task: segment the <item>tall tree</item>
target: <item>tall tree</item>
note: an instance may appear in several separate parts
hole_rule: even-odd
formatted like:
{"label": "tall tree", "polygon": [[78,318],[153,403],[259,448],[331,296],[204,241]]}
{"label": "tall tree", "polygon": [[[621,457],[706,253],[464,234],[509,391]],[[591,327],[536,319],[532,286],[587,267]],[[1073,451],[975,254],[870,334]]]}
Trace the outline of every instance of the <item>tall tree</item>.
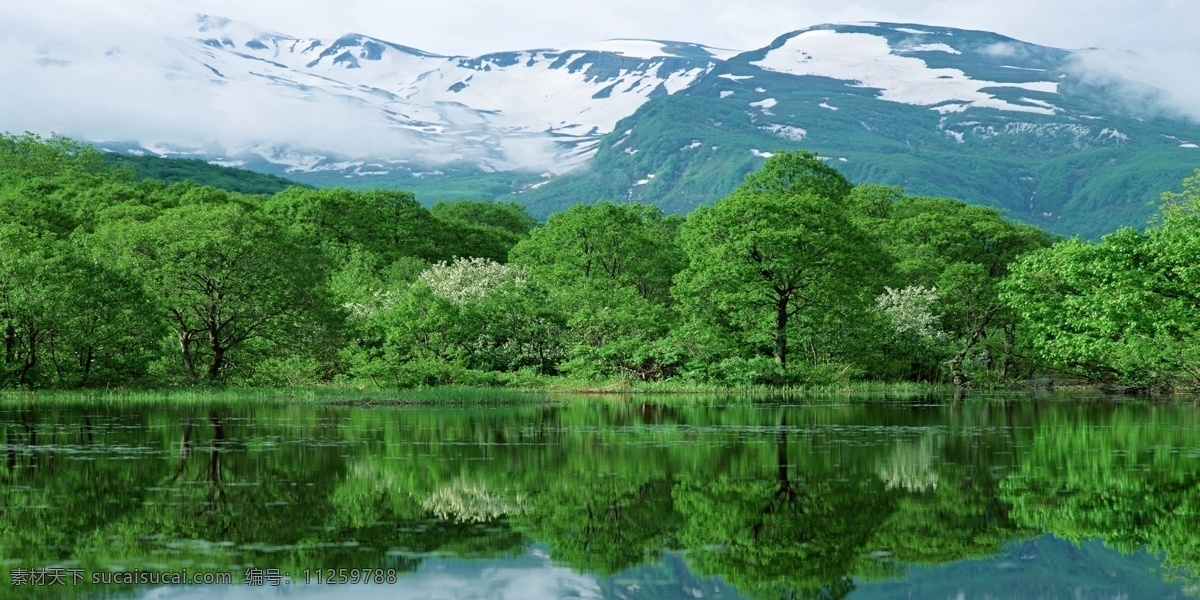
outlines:
{"label": "tall tree", "polygon": [[680,221],[677,217],[667,217],[656,207],[636,203],[620,204],[603,201],[593,204],[578,204],[551,216],[545,226],[532,231],[529,238],[516,246],[510,254],[513,262],[528,266],[534,276],[569,288],[587,287],[604,290],[627,287],[648,300],[669,303],[672,276],[682,268],[683,257],[675,245],[675,237]]}
{"label": "tall tree", "polygon": [[392,190],[353,191],[337,188],[316,190],[294,187],[277,194],[264,205],[264,211],[289,229],[302,240],[312,245],[324,246],[342,259],[351,247],[357,246],[383,257],[386,262],[391,262],[402,256],[414,256],[433,261],[451,257],[442,247],[444,241],[436,221],[429,212],[417,202],[411,193]]}
{"label": "tall tree", "polygon": [[[685,223],[679,238],[691,264],[677,277],[674,293],[690,313],[707,323],[733,333],[740,343],[755,347],[769,347],[777,366],[787,366],[788,339],[797,328],[796,316],[815,318],[815,312],[839,306],[863,305],[875,271],[887,265],[875,243],[854,223],[845,205],[813,192],[768,191],[749,185],[708,207],[696,210]],[[787,156],[778,162],[772,157],[762,169],[768,173],[788,165],[793,157]]]}
{"label": "tall tree", "polygon": [[98,230],[98,250],[112,256],[116,265],[139,278],[157,303],[175,338],[174,346],[187,378],[225,381],[229,366],[239,366],[237,354],[249,340],[263,340],[280,349],[301,345],[306,338],[330,329],[335,321],[325,295],[324,278],[328,272],[319,255],[308,246],[297,243],[276,224],[238,203],[185,205],[166,211],[150,222],[118,221]]}
{"label": "tall tree", "polygon": [[838,170],[826,164],[816,153],[809,151],[783,151],[772,156],[757,170],[748,175],[738,188],[739,191],[781,195],[795,195],[812,194],[840,204],[852,193],[853,186]]}
{"label": "tall tree", "polygon": [[671,289],[672,277],[683,267],[684,257],[676,242],[679,217],[666,217],[658,208],[637,203],[619,204],[604,201],[593,204],[579,204],[550,217],[545,226],[534,230],[510,252],[511,261],[529,268],[531,277],[558,293],[562,305],[570,309],[569,332],[573,359],[563,367],[585,376],[627,374],[645,379],[662,377],[671,370],[663,341],[675,319]]}

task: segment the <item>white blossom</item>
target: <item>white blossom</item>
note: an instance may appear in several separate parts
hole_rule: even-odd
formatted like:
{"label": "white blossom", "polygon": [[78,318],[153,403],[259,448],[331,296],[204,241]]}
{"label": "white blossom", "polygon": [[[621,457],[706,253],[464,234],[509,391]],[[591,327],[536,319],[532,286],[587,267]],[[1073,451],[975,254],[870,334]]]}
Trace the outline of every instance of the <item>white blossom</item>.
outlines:
{"label": "white blossom", "polygon": [[377,290],[372,293],[370,299],[365,302],[346,302],[341,305],[347,310],[351,318],[360,320],[369,318],[384,308],[392,304],[394,300],[392,292],[383,290]]}
{"label": "white blossom", "polygon": [[458,258],[453,263],[439,262],[420,274],[419,280],[430,288],[435,294],[459,304],[482,300],[490,294],[502,290],[524,285],[528,280],[527,270],[522,266],[501,264],[484,258]]}
{"label": "white blossom", "polygon": [[938,298],[936,287],[928,288],[921,286],[909,286],[899,291],[885,286],[885,292],[876,298],[876,309],[885,314],[898,334],[910,334],[923,339],[933,339],[944,335],[937,327],[937,316],[931,311]]}

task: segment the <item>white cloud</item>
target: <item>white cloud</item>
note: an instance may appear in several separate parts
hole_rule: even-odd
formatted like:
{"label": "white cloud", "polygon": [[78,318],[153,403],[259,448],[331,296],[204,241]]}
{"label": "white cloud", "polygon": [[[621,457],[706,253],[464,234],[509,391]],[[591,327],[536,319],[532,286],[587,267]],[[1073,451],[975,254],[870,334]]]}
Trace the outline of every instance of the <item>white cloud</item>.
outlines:
{"label": "white cloud", "polygon": [[871,21],[898,21],[993,31],[1029,42],[1068,48],[1099,47],[1133,50],[1200,52],[1200,39],[1193,35],[1194,24],[1200,21],[1200,3],[1183,0],[1071,0],[1055,2],[1040,0],[859,0],[837,3],[781,3],[776,0],[594,0],[512,0],[502,3],[486,0],[342,0],[336,3],[323,0],[179,0],[168,3],[155,0],[39,0],[39,2],[1,2],[0,38],[27,23],[84,33],[96,30],[89,14],[100,9],[123,15],[123,20],[162,22],[163,15],[193,13],[217,14],[296,35],[330,37],[353,31],[443,54],[478,54],[495,51],[544,47],[614,38],[674,39],[730,48],[755,48],[788,31],[826,22]]}

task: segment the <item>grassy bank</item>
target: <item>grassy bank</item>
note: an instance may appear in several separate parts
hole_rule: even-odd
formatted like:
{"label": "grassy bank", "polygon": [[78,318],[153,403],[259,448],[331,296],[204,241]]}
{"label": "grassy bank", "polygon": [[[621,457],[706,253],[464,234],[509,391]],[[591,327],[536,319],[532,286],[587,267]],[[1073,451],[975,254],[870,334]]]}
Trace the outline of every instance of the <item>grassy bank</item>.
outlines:
{"label": "grassy bank", "polygon": [[401,390],[367,389],[356,387],[320,386],[285,388],[202,387],[151,389],[102,389],[0,392],[0,402],[30,404],[46,403],[151,404],[171,403],[180,405],[222,403],[237,403],[364,406],[407,405],[480,405],[530,403],[546,403],[555,401],[544,393],[493,388],[441,387]]}
{"label": "grassy bank", "polygon": [[315,386],[280,388],[220,387],[184,387],[155,389],[115,388],[72,390],[13,390],[0,392],[0,402],[29,404],[46,403],[145,403],[204,404],[218,402],[247,402],[271,404],[373,406],[436,405],[480,405],[550,403],[596,399],[601,397],[640,394],[687,397],[711,396],[757,398],[807,395],[940,394],[952,392],[953,387],[937,384],[856,382],[833,385],[787,388],[761,386],[738,388],[680,382],[600,381],[548,378],[534,386],[515,388],[459,386],[443,386],[406,389],[389,389],[359,386]]}

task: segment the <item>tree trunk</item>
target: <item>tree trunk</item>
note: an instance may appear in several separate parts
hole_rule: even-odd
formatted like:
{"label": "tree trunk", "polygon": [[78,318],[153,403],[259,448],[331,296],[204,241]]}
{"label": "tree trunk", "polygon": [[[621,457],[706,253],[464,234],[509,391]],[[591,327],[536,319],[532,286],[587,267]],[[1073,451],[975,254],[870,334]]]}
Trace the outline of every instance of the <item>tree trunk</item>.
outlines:
{"label": "tree trunk", "polygon": [[180,349],[186,372],[191,379],[196,379],[197,375],[191,351],[191,336],[187,333],[179,334]]}
{"label": "tree trunk", "polygon": [[36,365],[37,361],[37,342],[38,332],[36,328],[30,326],[29,330],[28,347],[27,345],[28,352],[18,378],[18,383],[23,386],[28,384],[29,374]]}
{"label": "tree trunk", "polygon": [[982,333],[982,329],[976,329],[972,334],[964,346],[949,363],[949,367],[953,378],[953,385],[957,387],[964,386],[969,382],[961,368],[966,356],[976,343]]}
{"label": "tree trunk", "polygon": [[16,343],[17,343],[15,330],[11,323],[6,326],[5,341],[5,363],[13,363],[15,359],[15,353]]}
{"label": "tree trunk", "polygon": [[217,343],[212,344],[213,357],[208,369],[207,376],[210,381],[215,381],[219,378],[225,362],[224,354],[226,349]]}
{"label": "tree trunk", "polygon": [[784,295],[777,300],[776,307],[776,329],[774,337],[775,342],[774,357],[776,363],[781,369],[786,368],[787,350],[787,345],[786,328],[788,320],[788,297]]}

